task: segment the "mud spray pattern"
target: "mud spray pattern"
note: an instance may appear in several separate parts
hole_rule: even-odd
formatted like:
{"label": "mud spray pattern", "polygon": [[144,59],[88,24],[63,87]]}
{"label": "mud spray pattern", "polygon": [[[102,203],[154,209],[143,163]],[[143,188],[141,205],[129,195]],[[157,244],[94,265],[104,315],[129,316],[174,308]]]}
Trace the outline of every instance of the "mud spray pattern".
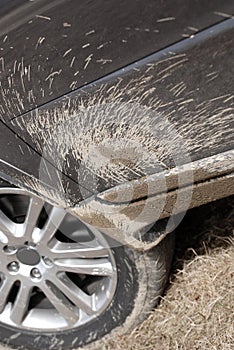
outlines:
{"label": "mud spray pattern", "polygon": [[[216,154],[225,138],[226,145],[230,148],[232,144],[232,136],[230,129],[233,113],[231,102],[232,94],[214,90],[209,99],[204,99],[203,88],[210,89],[209,80],[197,82],[197,89],[191,89],[185,73],[191,65],[195,67],[194,76],[200,76],[200,64],[193,65],[193,56],[185,53],[173,54],[159,61],[134,68],[134,75],[130,80],[119,77],[111,81],[105,80],[66,96],[53,106],[49,105],[17,118],[12,122],[18,129],[26,131],[29,141],[33,141],[34,148],[55,166],[71,177],[80,185],[74,196],[77,200],[79,190],[85,200],[78,203],[70,203],[65,195],[69,191],[62,179],[51,176],[42,162],[41,167],[41,183],[47,183],[64,195],[58,202],[84,221],[96,227],[117,239],[124,235],[124,242],[134,240],[134,233],[145,229],[146,224],[152,224],[158,219],[166,201],[167,183],[167,172],[174,169],[176,175],[180,165],[186,165],[186,172],[179,173],[175,200],[168,213],[170,217],[166,230],[174,229],[182,218],[177,216],[173,225],[173,213],[184,212],[188,209],[191,198],[191,188],[186,191],[186,197],[180,189],[185,184],[193,184],[192,161]],[[129,214],[134,185],[142,180],[147,186],[140,212]],[[162,194],[156,203],[152,203],[151,182],[146,179],[156,172],[158,193]],[[107,202],[103,193],[110,189],[114,189],[116,198]],[[121,191],[121,197],[115,188],[122,184],[126,184],[127,191]],[[178,76],[185,78],[178,83]],[[38,191],[43,194],[44,189],[40,187]],[[34,181],[30,186],[37,189]],[[165,206],[164,211],[168,210]]]}
{"label": "mud spray pattern", "polygon": [[[191,159],[183,139],[169,120],[151,108],[135,103],[114,102],[100,104],[81,109],[76,112],[68,118],[58,123],[44,144],[43,155],[46,159],[56,161],[56,165],[62,173],[71,158],[75,159],[76,177],[83,199],[88,197],[89,193],[94,193],[91,197],[78,204],[76,213],[85,223],[90,224],[90,220],[86,220],[88,213],[102,218],[96,228],[112,236],[115,229],[120,230],[125,237],[125,241],[134,240],[133,236],[138,232],[145,229],[149,230],[160,217],[166,202],[167,185],[165,175],[165,171],[169,168],[168,164],[163,163],[158,155],[166,152],[170,167],[175,168],[183,164],[191,164]],[[134,190],[134,181],[143,177],[148,189],[143,209],[132,219],[127,220],[124,211],[132,202]],[[193,190],[190,188],[185,198],[181,196],[178,190],[176,201],[166,226],[166,234],[174,229],[182,219],[183,215],[178,216],[175,223],[173,214],[178,213],[177,207],[182,208],[184,214],[189,207]],[[119,195],[117,191],[115,202],[122,205],[108,205],[99,199],[100,183],[105,183],[104,188],[112,187],[128,182],[129,189],[126,193]],[[152,205],[149,200],[151,191],[151,182],[147,182],[147,177],[156,173],[162,174],[158,180],[158,187],[162,194],[152,212]],[[44,168],[44,162],[41,162],[40,180],[54,187],[58,186]],[[178,174],[178,189],[188,182],[193,183],[193,174],[192,169],[184,174]]]}

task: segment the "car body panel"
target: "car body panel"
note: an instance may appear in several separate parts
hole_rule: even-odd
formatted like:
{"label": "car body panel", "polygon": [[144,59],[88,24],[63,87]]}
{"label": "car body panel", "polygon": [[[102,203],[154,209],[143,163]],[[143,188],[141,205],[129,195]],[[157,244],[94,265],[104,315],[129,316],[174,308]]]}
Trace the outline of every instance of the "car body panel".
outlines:
{"label": "car body panel", "polygon": [[[74,197],[74,193],[77,193],[78,188],[77,184],[54,167],[45,159],[28,145],[2,122],[0,122],[0,138],[1,142],[0,153],[0,177],[5,180],[15,185],[23,188],[43,197],[47,201],[54,205],[61,206],[65,208],[72,206],[77,202],[77,196]],[[43,176],[43,169],[46,169],[46,175],[50,174],[50,177],[54,178],[53,186],[42,180]],[[66,188],[66,193],[64,190]]]}
{"label": "car body panel", "polygon": [[48,1],[44,0],[30,1],[26,0],[16,1],[5,0],[1,2],[0,15],[0,71],[1,77],[0,100],[0,116],[6,121],[69,92],[96,80],[140,59],[194,34],[231,16],[234,9],[233,2],[228,0],[215,0],[211,1],[193,0],[186,1],[182,0],[171,1],[167,0],[127,0],[91,0],[87,1],[67,0]]}
{"label": "car body panel", "polygon": [[[176,156],[178,165],[188,163],[233,149],[233,78],[232,39],[234,35],[234,20],[230,19],[179,43],[146,58],[98,81],[41,107],[20,117],[13,119],[9,125],[25,142],[41,154],[57,168],[62,169],[64,173],[89,191],[87,195],[83,192],[83,198],[87,198],[92,193],[99,193],[117,185],[174,167]],[[140,165],[133,159],[130,168],[121,161],[134,147],[138,157],[142,157],[143,149],[150,154],[147,159],[143,159]],[[132,139],[134,146],[122,149],[117,142]],[[120,162],[104,163],[107,158],[120,158]],[[104,149],[99,148],[98,144],[102,144]],[[181,154],[181,147],[185,153]],[[105,156],[103,162],[101,156]]]}

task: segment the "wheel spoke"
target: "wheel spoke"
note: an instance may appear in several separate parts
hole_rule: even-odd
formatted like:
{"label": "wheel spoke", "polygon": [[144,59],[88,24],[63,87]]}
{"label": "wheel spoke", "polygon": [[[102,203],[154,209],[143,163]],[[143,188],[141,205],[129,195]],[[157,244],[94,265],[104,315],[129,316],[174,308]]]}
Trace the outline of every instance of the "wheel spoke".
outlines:
{"label": "wheel spoke", "polygon": [[6,277],[2,282],[0,289],[0,314],[3,311],[6,305],[8,296],[13,285],[13,284],[12,280]]}
{"label": "wheel spoke", "polygon": [[64,209],[53,207],[50,213],[46,223],[43,229],[41,230],[40,231],[38,236],[36,240],[37,242],[41,242],[44,245],[46,245],[52,238],[58,229],[66,214],[66,212]]}
{"label": "wheel spoke", "polygon": [[15,235],[17,230],[17,229],[20,225],[15,223],[12,221],[0,210],[0,231],[2,231],[4,235],[11,236]]}
{"label": "wheel spoke", "polygon": [[78,287],[64,274],[60,274],[58,277],[56,281],[56,285],[65,296],[70,300],[80,309],[86,313],[91,315],[95,313],[95,309],[93,304],[93,300],[92,296],[89,296]]}
{"label": "wheel spoke", "polygon": [[43,207],[44,202],[40,199],[35,197],[31,197],[30,200],[28,209],[24,224],[24,237],[25,241],[33,241],[32,235],[40,214]]}
{"label": "wheel spoke", "polygon": [[4,247],[8,242],[8,238],[0,229],[0,248]]}
{"label": "wheel spoke", "polygon": [[58,288],[58,287],[51,283],[51,282],[47,281],[47,283],[43,285],[41,289],[45,295],[51,303],[59,313],[66,321],[70,326],[74,325],[77,321],[79,316],[77,311],[73,304],[72,304]]}
{"label": "wheel spoke", "polygon": [[57,258],[61,259],[66,258],[97,258],[108,257],[108,249],[99,244],[97,240],[95,238],[94,240],[87,242],[67,243],[63,243],[56,240],[52,243],[50,253],[52,258]]}
{"label": "wheel spoke", "polygon": [[32,290],[32,286],[21,284],[16,298],[14,304],[12,308],[11,315],[10,317],[13,322],[18,325],[21,325],[27,313]]}
{"label": "wheel spoke", "polygon": [[74,273],[87,275],[100,276],[112,276],[114,271],[112,265],[108,259],[109,258],[102,258],[98,259],[59,259],[55,260],[55,264],[60,271],[72,272]]}

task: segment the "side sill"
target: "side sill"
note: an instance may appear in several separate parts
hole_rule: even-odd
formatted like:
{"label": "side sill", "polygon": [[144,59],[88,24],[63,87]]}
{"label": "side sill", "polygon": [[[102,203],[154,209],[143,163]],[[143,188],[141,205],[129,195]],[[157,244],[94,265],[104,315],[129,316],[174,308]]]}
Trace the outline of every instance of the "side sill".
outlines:
{"label": "side sill", "polygon": [[[70,209],[71,212],[87,223],[96,227],[103,232],[120,242],[138,250],[148,250],[157,245],[169,232],[173,231],[182,219],[187,210],[234,194],[234,150],[218,155],[214,156],[183,166],[182,169],[173,169],[166,174],[156,174],[147,179],[154,184],[151,188],[156,190],[149,195],[141,198],[135,195],[139,193],[139,186],[143,186],[142,195],[146,188],[144,185],[145,179],[125,184],[103,193],[99,197],[93,197]],[[157,232],[152,235],[149,229],[153,226],[155,222],[168,218],[168,223],[164,229]],[[159,191],[157,180],[165,176],[168,178],[168,191],[164,192]],[[185,183],[180,187],[176,186],[178,177],[184,175]],[[192,170],[194,182],[185,184],[189,174]],[[133,193],[135,200],[127,202],[126,197],[129,193]],[[121,195],[123,195],[122,199],[119,203],[115,202],[116,198],[121,199]],[[114,202],[109,202],[112,196]],[[138,188],[134,193],[134,186]]]}

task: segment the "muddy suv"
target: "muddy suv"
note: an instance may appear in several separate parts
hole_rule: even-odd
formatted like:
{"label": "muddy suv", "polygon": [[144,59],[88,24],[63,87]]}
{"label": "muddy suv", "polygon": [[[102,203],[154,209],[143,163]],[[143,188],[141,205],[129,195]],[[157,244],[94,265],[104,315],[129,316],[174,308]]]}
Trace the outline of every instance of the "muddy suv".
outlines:
{"label": "muddy suv", "polygon": [[234,194],[233,95],[233,72],[234,2],[229,0],[193,1],[122,0],[118,1],[32,0],[2,0],[0,11],[0,68],[1,72],[0,103],[0,341],[14,348],[35,349],[71,349],[107,338],[127,332],[144,319],[156,304],[165,287],[173,254],[174,237],[173,233],[188,209]]}

